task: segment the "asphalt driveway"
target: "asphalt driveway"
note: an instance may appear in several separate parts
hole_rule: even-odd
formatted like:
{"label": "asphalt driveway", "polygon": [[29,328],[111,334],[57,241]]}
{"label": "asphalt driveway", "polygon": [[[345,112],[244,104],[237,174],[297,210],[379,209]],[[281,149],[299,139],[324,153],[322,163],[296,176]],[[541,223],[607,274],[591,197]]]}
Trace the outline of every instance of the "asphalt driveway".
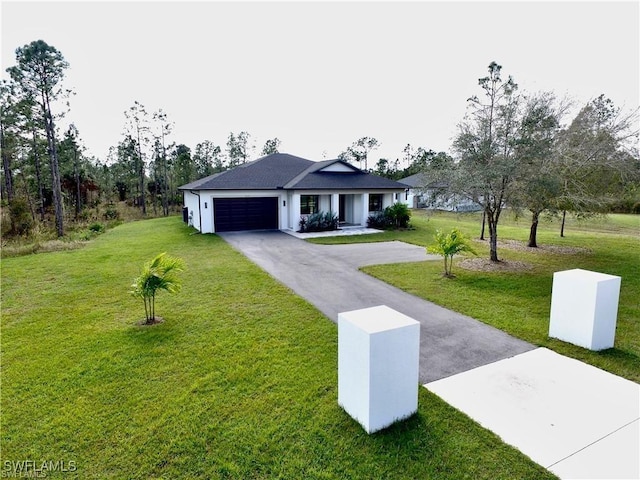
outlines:
{"label": "asphalt driveway", "polygon": [[219,234],[223,239],[278,280],[309,301],[333,321],[337,323],[338,313],[380,305],[386,305],[421,322],[420,371],[419,380],[423,384],[459,373],[534,349],[532,345],[476,320],[441,307],[398,289],[358,271],[358,267],[365,265],[421,261],[430,258],[440,260],[440,257],[427,256],[424,248],[396,241],[392,242],[339,245],[315,245],[278,231],[258,231],[254,232],[231,232]]}

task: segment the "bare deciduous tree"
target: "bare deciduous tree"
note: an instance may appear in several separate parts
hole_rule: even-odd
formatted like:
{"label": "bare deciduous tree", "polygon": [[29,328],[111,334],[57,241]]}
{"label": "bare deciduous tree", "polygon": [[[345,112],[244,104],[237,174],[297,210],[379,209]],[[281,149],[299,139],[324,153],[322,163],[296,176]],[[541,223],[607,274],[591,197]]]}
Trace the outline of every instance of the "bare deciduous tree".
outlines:
{"label": "bare deciduous tree", "polygon": [[459,126],[459,131],[455,138],[453,147],[458,156],[456,167],[450,170],[439,170],[447,184],[449,191],[476,202],[483,208],[489,229],[490,257],[492,261],[499,261],[497,249],[498,227],[500,216],[505,206],[513,196],[516,186],[518,163],[514,153],[514,141],[517,128],[517,119],[519,98],[516,94],[517,85],[510,76],[505,82],[501,77],[501,66],[494,62],[489,65],[489,75],[478,80],[479,84],[485,94],[482,99],[475,96],[468,99],[470,109],[465,119]]}

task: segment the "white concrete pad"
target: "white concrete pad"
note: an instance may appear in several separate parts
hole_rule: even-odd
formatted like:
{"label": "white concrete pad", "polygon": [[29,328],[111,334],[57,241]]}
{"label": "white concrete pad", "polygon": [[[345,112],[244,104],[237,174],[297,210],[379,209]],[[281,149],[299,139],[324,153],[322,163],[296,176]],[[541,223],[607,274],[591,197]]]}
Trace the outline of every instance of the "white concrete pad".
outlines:
{"label": "white concrete pad", "polygon": [[344,227],[337,230],[318,232],[311,232],[301,233],[290,229],[282,230],[283,232],[300,239],[323,237],[343,236],[354,235],[362,235],[378,233],[382,233],[382,230],[364,227]]}
{"label": "white concrete pad", "polygon": [[424,385],[446,401],[501,437],[505,442],[514,446],[544,467],[567,479],[582,478],[587,461],[597,464],[603,476],[594,478],[638,478],[638,463],[640,459],[637,436],[633,442],[633,424],[640,419],[640,385],[581,362],[561,355],[544,348],[539,348],[528,352]]}
{"label": "white concrete pad", "polygon": [[640,479],[640,420],[637,420],[610,435],[548,468],[560,478],[576,479]]}

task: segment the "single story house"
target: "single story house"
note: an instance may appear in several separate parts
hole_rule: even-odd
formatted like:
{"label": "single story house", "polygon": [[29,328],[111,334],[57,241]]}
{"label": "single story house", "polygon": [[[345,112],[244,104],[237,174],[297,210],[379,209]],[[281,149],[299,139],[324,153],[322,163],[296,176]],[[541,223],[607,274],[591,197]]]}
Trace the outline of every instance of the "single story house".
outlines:
{"label": "single story house", "polygon": [[406,185],[408,189],[403,201],[410,208],[424,208],[460,212],[465,212],[483,210],[479,205],[465,198],[456,196],[449,198],[443,198],[438,196],[438,192],[446,185],[438,184],[434,182],[430,182],[424,173],[418,173],[399,180],[399,182]]}
{"label": "single story house", "polygon": [[185,220],[202,233],[264,229],[298,230],[301,217],[322,211],[337,213],[341,225],[357,225],[366,226],[367,218],[374,212],[378,212],[404,198],[406,186],[393,180],[367,173],[342,160],[313,161],[283,153],[275,153],[179,187],[183,194]]}

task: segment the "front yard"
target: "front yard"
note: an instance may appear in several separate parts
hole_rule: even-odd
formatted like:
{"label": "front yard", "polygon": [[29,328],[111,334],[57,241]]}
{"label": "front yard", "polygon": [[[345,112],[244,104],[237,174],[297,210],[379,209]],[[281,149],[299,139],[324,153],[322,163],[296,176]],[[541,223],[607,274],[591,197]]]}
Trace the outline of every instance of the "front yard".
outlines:
{"label": "front yard", "polygon": [[[2,475],[13,473],[20,462],[73,462],[73,471],[47,471],[48,478],[343,478],[532,479],[555,477],[426,390],[420,387],[419,413],[407,421],[371,436],[337,406],[337,326],[214,235],[195,235],[175,217],[124,224],[98,237],[83,249],[2,259],[1,413]],[[144,315],[142,302],[127,293],[143,262],[163,251],[186,260],[183,291],[176,295],[159,295],[156,309],[166,322],[148,328],[135,325]],[[637,337],[623,352],[637,352]],[[435,277],[439,262],[429,274]]]}

